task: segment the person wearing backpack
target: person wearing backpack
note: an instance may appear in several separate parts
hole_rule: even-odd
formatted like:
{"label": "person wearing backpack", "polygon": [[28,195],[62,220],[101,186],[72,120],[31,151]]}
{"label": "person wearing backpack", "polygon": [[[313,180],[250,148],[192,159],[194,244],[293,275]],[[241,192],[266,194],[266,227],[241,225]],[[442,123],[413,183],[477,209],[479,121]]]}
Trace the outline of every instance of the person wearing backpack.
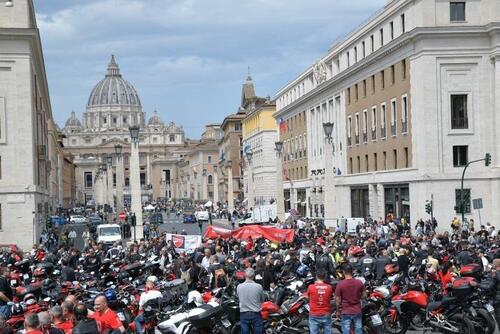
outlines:
{"label": "person wearing backpack", "polygon": [[87,307],[82,303],[78,303],[74,308],[75,324],[72,331],[73,334],[92,334],[99,333],[99,329],[96,320],[88,317],[88,312]]}

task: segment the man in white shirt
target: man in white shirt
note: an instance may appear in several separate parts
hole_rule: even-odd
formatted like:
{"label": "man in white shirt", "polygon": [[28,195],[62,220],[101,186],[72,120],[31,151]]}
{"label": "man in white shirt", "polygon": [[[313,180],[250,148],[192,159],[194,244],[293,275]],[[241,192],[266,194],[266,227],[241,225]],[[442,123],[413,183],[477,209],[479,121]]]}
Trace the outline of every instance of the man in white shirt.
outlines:
{"label": "man in white shirt", "polygon": [[211,253],[210,249],[206,248],[204,252],[205,254],[201,262],[201,266],[207,271],[209,271],[210,263],[210,261],[209,261],[212,254]]}
{"label": "man in white shirt", "polygon": [[[155,299],[162,298],[162,293],[154,287],[158,279],[154,276],[149,276],[146,281],[145,287],[145,291],[141,294],[139,304],[139,310],[143,310],[144,305],[149,301]],[[142,333],[142,324],[144,320],[142,313],[136,317],[134,321],[136,326],[136,333]]]}

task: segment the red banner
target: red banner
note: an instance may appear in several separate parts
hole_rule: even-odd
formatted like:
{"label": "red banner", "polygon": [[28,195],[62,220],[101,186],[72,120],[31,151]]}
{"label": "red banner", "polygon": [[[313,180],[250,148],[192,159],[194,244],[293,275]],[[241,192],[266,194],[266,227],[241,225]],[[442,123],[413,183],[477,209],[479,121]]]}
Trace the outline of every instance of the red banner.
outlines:
{"label": "red banner", "polygon": [[269,226],[249,225],[250,226],[245,226],[232,231],[230,230],[217,227],[209,226],[205,232],[204,238],[210,239],[221,238],[226,239],[232,236],[233,237],[238,240],[248,240],[250,237],[254,240],[262,237],[273,242],[286,242],[291,243],[294,238],[294,229],[280,229]]}

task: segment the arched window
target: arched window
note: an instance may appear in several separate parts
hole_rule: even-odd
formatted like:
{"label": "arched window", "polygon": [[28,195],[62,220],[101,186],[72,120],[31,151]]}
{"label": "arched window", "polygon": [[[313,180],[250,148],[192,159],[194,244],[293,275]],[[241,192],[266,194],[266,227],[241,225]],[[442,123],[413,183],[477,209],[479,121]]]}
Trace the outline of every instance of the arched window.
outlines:
{"label": "arched window", "polygon": [[208,184],[212,185],[211,184],[213,183],[213,179],[212,175],[208,175]]}

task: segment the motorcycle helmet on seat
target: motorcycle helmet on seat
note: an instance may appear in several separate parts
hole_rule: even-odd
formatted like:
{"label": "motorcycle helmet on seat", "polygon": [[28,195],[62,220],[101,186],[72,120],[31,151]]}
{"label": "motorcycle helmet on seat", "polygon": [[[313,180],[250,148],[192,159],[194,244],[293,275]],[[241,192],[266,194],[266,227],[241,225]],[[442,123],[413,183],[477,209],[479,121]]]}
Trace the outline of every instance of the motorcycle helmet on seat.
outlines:
{"label": "motorcycle helmet on seat", "polygon": [[117,299],[116,292],[114,289],[109,289],[105,291],[104,294],[105,297],[108,302],[113,301],[115,301]]}
{"label": "motorcycle helmet on seat", "polygon": [[23,306],[19,303],[17,303],[11,306],[11,316],[20,316],[24,314],[24,310]]}

